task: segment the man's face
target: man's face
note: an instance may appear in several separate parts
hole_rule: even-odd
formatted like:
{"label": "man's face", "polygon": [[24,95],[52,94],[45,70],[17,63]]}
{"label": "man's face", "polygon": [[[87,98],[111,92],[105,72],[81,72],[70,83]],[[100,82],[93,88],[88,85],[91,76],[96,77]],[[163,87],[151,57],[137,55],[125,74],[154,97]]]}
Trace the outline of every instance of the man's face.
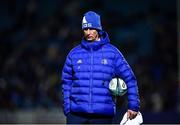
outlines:
{"label": "man's face", "polygon": [[83,30],[85,39],[88,41],[92,41],[90,42],[94,41],[98,41],[99,39],[99,35],[97,31],[97,30],[89,28]]}

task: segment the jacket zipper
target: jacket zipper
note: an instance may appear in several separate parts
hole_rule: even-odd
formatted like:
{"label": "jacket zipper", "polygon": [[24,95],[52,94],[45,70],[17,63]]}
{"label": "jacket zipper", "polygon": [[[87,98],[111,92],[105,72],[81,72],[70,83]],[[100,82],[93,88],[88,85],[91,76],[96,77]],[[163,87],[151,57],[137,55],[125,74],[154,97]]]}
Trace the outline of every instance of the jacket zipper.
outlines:
{"label": "jacket zipper", "polygon": [[91,69],[90,82],[90,91],[89,89],[90,93],[90,105],[89,103],[90,112],[92,109],[92,83],[93,79],[92,81],[93,74],[93,70],[92,72],[93,68],[93,51],[91,47]]}

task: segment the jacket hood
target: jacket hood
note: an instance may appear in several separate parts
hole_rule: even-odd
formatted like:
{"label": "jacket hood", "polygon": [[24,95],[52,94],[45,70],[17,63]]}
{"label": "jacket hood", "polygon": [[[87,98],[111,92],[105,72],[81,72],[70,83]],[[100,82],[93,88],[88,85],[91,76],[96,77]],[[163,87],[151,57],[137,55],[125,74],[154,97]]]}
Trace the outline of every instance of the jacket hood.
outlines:
{"label": "jacket hood", "polygon": [[108,32],[102,31],[99,32],[100,36],[100,41],[88,42],[90,41],[85,40],[85,39],[83,36],[81,43],[82,47],[85,47],[83,48],[90,50],[88,49],[93,49],[94,50],[99,49],[102,45],[110,43],[109,37],[107,33]]}

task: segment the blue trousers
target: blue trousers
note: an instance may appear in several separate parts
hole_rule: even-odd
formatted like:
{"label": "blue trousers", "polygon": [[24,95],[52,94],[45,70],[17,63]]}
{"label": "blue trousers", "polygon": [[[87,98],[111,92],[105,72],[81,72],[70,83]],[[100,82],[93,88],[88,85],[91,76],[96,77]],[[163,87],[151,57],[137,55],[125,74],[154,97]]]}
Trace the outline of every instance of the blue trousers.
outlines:
{"label": "blue trousers", "polygon": [[79,113],[71,113],[73,112],[69,113],[67,116],[67,119],[66,120],[67,124],[112,124],[113,116],[105,116],[93,114]]}

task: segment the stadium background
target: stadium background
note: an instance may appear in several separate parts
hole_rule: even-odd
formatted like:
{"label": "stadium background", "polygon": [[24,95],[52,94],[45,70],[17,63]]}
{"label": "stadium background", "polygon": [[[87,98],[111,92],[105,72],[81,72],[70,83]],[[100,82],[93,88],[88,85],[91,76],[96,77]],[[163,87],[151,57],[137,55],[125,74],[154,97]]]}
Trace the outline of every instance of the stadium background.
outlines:
{"label": "stadium background", "polygon": [[65,121],[62,111],[61,96],[61,88],[60,79],[62,66],[68,53],[73,47],[79,43],[82,37],[81,22],[83,13],[90,10],[96,11],[101,17],[103,27],[109,34],[112,44],[116,45],[121,51],[133,69],[138,80],[139,89],[141,101],[141,111],[144,117],[144,123],[180,123],[180,94],[180,87],[178,79],[178,34],[177,30],[178,10],[178,3],[174,0],[114,0],[112,1],[104,0],[31,0],[1,0],[0,3],[0,88],[0,123],[64,123]]}

